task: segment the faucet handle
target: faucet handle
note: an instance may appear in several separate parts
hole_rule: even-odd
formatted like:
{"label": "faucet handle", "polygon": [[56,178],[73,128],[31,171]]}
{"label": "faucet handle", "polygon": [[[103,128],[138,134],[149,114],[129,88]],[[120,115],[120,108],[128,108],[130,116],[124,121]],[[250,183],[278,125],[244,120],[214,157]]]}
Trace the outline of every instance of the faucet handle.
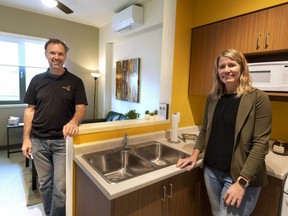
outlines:
{"label": "faucet handle", "polygon": [[122,141],[123,145],[124,145],[124,149],[126,150],[129,149],[128,144],[129,137],[127,133],[124,133],[124,137]]}
{"label": "faucet handle", "polygon": [[124,133],[124,139],[127,139],[128,141],[129,137],[127,133],[126,133]]}

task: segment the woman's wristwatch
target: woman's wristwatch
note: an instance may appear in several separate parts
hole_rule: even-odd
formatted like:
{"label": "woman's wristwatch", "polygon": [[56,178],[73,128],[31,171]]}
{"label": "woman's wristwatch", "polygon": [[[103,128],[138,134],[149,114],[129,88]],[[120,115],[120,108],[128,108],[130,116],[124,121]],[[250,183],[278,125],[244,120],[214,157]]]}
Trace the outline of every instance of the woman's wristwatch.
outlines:
{"label": "woman's wristwatch", "polygon": [[249,186],[249,182],[242,177],[240,175],[240,178],[239,176],[237,180],[238,182],[243,188],[247,188]]}

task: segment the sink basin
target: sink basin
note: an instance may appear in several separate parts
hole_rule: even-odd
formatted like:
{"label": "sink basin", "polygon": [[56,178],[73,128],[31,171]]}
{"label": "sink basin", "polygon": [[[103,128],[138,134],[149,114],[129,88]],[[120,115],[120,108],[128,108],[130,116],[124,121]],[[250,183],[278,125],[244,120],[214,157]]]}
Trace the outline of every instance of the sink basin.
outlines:
{"label": "sink basin", "polygon": [[143,143],[136,146],[127,150],[120,149],[116,150],[111,150],[89,153],[81,156],[109,183],[118,183],[131,178],[144,174],[148,173],[155,170],[160,169],[173,164],[177,163],[178,159],[190,156],[187,154],[167,146],[155,141],[150,141],[152,142]]}
{"label": "sink basin", "polygon": [[189,156],[190,155],[170,147],[162,144],[158,142],[153,141],[144,144],[134,149],[134,153],[144,159],[150,162],[159,167],[164,167],[177,163],[177,162],[180,158],[184,158]]}
{"label": "sink basin", "polygon": [[130,151],[125,150],[115,151],[117,152],[110,151],[90,153],[90,154],[83,155],[83,158],[109,183],[116,183],[147,173],[154,170],[154,165],[138,157]]}

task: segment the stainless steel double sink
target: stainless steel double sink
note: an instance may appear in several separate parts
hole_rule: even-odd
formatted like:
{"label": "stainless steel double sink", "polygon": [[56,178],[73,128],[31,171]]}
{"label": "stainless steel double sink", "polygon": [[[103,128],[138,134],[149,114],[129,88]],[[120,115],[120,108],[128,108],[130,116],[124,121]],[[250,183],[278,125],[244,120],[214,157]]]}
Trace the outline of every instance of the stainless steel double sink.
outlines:
{"label": "stainless steel double sink", "polygon": [[112,184],[121,182],[128,179],[160,169],[177,163],[178,159],[187,157],[190,155],[175,149],[163,144],[156,141],[152,141],[137,145],[128,149],[113,149],[109,150],[90,153],[82,155],[82,156],[107,182]]}

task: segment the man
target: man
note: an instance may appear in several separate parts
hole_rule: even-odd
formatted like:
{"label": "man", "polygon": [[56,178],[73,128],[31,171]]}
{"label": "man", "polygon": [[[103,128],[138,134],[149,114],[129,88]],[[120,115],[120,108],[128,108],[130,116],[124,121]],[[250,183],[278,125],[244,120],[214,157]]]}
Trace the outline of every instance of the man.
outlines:
{"label": "man", "polygon": [[24,133],[22,149],[23,155],[28,158],[33,156],[33,160],[38,174],[39,188],[43,203],[45,212],[47,216],[65,216],[66,174],[65,170],[66,152],[66,144],[65,137],[77,135],[79,122],[83,119],[86,111],[87,100],[84,85],[81,79],[71,73],[63,66],[69,49],[64,42],[57,39],[49,39],[45,45],[45,55],[49,63],[49,67],[46,72],[37,75],[31,80],[23,102],[28,104],[24,114]]}

